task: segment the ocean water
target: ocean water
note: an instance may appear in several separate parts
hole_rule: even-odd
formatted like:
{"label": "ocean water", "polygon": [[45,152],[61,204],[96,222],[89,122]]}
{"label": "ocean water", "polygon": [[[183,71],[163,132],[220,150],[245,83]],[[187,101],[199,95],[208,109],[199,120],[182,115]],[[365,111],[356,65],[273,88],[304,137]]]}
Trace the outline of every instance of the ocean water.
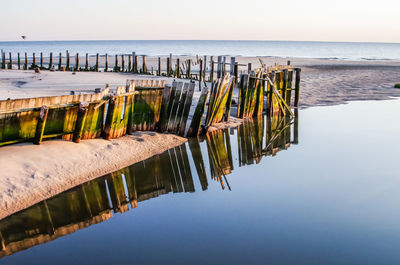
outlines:
{"label": "ocean water", "polygon": [[284,57],[313,58],[343,59],[348,60],[400,60],[400,43],[372,43],[326,42],[286,41],[226,41],[204,40],[111,40],[104,41],[100,40],[98,41],[34,41],[0,42],[0,49],[6,52],[21,53],[28,52],[29,54],[42,52],[46,54],[53,52],[57,53],[69,50],[72,54],[76,53],[85,54],[85,53],[94,54],[98,53],[103,54],[129,54],[134,51],[138,54],[142,54],[151,56],[172,54],[177,55],[215,55],[238,56],[261,56]]}
{"label": "ocean water", "polygon": [[302,264],[385,265],[400,263],[400,192],[400,179],[398,161],[400,154],[399,123],[395,122],[400,105],[400,100],[355,102],[331,107],[317,107],[299,111],[298,120],[277,119],[246,123],[237,129],[219,131],[200,141],[192,141],[160,155],[84,184],[0,221],[0,264],[241,264]]}

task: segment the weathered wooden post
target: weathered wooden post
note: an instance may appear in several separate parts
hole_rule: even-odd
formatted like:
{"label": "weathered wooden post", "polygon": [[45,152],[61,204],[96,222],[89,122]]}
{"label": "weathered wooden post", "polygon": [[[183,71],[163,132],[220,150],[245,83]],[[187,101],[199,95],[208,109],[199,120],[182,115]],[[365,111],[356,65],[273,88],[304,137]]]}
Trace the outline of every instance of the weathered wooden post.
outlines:
{"label": "weathered wooden post", "polygon": [[99,72],[99,53],[97,53],[96,56],[96,60],[95,71],[98,72]]}
{"label": "weathered wooden post", "polygon": [[79,71],[79,53],[76,53],[76,57],[75,61],[76,65],[75,67],[75,71]]}
{"label": "weathered wooden post", "polygon": [[248,74],[250,74],[252,67],[252,63],[248,63]]}
{"label": "weathered wooden post", "polygon": [[171,58],[167,57],[167,75],[169,78],[171,73],[170,64],[171,66],[170,62],[170,59]]}
{"label": "weathered wooden post", "polygon": [[200,58],[199,63],[199,91],[201,91],[201,84],[203,76],[203,62]]}
{"label": "weathered wooden post", "polygon": [[13,53],[9,52],[9,67],[7,68],[12,69],[12,54]]}
{"label": "weathered wooden post", "polygon": [[234,68],[234,72],[233,73],[235,77],[235,80],[238,80],[238,62],[235,62]]}
{"label": "weathered wooden post", "polygon": [[59,56],[59,61],[58,70],[61,71],[62,65],[62,54],[60,51]]}
{"label": "weathered wooden post", "polygon": [[49,70],[52,69],[53,65],[53,52],[50,52],[49,63]]}
{"label": "weathered wooden post", "polygon": [[221,78],[222,66],[221,68],[222,60],[222,56],[218,56],[217,67],[217,78]]}
{"label": "weathered wooden post", "polygon": [[108,104],[108,111],[107,111],[105,123],[103,133],[103,138],[107,140],[110,140],[111,136],[111,130],[113,122],[113,118],[115,110],[116,101],[116,97],[113,97],[109,99]]}
{"label": "weathered wooden post", "polygon": [[191,79],[191,67],[192,61],[193,60],[189,59],[187,61],[187,78]]}
{"label": "weathered wooden post", "polygon": [[25,54],[25,59],[24,70],[27,70],[28,68],[28,56],[26,51]]}
{"label": "weathered wooden post", "polygon": [[204,83],[206,81],[206,77],[207,63],[207,57],[205,54],[203,61],[203,73],[204,77],[203,75],[203,79]]}
{"label": "weathered wooden post", "polygon": [[105,70],[103,71],[107,72],[108,70],[108,55],[106,52],[105,57]]}
{"label": "weathered wooden post", "polygon": [[48,114],[48,110],[47,106],[42,106],[40,110],[40,111],[36,127],[36,130],[34,139],[33,143],[37,145],[40,145],[41,141],[42,143],[43,135],[47,118]]}
{"label": "weathered wooden post", "polygon": [[211,55],[210,68],[210,80],[208,81],[213,82],[214,78],[214,61],[212,56]]}
{"label": "weathered wooden post", "polygon": [[136,55],[135,52],[132,52],[132,61],[133,59],[132,68],[132,73],[135,73],[135,69],[137,69],[137,60],[136,58],[136,62],[135,64],[135,59]]}
{"label": "weathered wooden post", "polygon": [[86,54],[85,67],[85,71],[88,71],[89,69],[89,56],[87,52]]}
{"label": "weathered wooden post", "polygon": [[295,76],[296,74],[295,81],[295,97],[294,106],[297,107],[299,106],[300,88],[301,70],[300,68],[295,68]]}
{"label": "weathered wooden post", "polygon": [[119,71],[118,66],[118,62],[119,64],[118,60],[118,56],[116,53],[115,58],[114,72],[118,72]]}
{"label": "weathered wooden post", "polygon": [[161,57],[158,57],[158,66],[157,75],[160,76],[161,76]]}
{"label": "weathered wooden post", "polygon": [[234,76],[235,74],[235,67],[236,59],[235,57],[231,57],[230,70],[230,74]]}
{"label": "weathered wooden post", "polygon": [[134,55],[133,60],[134,58],[133,63],[133,70],[134,68],[133,72],[135,73],[138,73],[138,56]]}
{"label": "weathered wooden post", "polygon": [[132,56],[130,55],[128,55],[128,67],[127,72],[131,72],[132,70],[131,71],[132,67]]}
{"label": "weathered wooden post", "polygon": [[69,51],[66,51],[66,57],[67,55],[66,60],[66,71],[69,71],[70,69],[70,55]]}
{"label": "weathered wooden post", "polygon": [[121,58],[122,63],[121,70],[123,72],[125,72],[125,55],[123,54],[122,53]]}
{"label": "weathered wooden post", "polygon": [[5,52],[2,52],[2,69],[6,69],[6,57]]}
{"label": "weathered wooden post", "polygon": [[224,77],[226,73],[226,56],[223,56],[222,69],[222,77]]}
{"label": "weathered wooden post", "polygon": [[181,78],[181,73],[180,64],[180,60],[181,59],[177,58],[176,69],[176,76],[177,78]]}
{"label": "weathered wooden post", "polygon": [[282,93],[282,97],[285,102],[286,102],[287,96],[287,89],[288,73],[288,69],[283,69],[283,78]]}
{"label": "weathered wooden post", "polygon": [[20,54],[18,51],[17,56],[17,60],[18,70],[22,69],[21,68]]}
{"label": "weathered wooden post", "polygon": [[32,66],[35,67],[36,67],[36,56],[35,52],[33,53]]}
{"label": "weathered wooden post", "polygon": [[146,58],[146,56],[144,55],[142,56],[143,60],[142,71],[143,73],[147,73]]}
{"label": "weathered wooden post", "polygon": [[73,140],[75,143],[79,143],[81,140],[82,135],[86,119],[88,111],[88,106],[90,105],[86,102],[81,102],[79,106],[76,122],[74,131],[73,136]]}
{"label": "weathered wooden post", "polygon": [[43,63],[43,52],[41,52],[40,55],[40,68],[43,69],[44,68]]}
{"label": "weathered wooden post", "polygon": [[187,137],[196,137],[199,135],[199,131],[206,104],[206,101],[208,93],[208,90],[205,86],[202,91],[192,119],[189,129],[187,133]]}

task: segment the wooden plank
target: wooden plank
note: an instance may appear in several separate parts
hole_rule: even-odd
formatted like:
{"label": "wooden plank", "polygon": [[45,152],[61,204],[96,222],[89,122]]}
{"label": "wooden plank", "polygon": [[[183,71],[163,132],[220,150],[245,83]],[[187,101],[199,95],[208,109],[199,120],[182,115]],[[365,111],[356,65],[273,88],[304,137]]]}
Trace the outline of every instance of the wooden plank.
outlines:
{"label": "wooden plank", "polygon": [[184,105],[182,117],[179,123],[178,128],[178,135],[184,136],[184,135],[186,128],[187,121],[191,106],[194,92],[195,87],[195,83],[191,83],[189,84],[188,93],[186,97],[185,102],[182,102],[183,106]]}
{"label": "wooden plank", "polygon": [[176,124],[177,114],[178,110],[182,92],[183,90],[184,84],[183,82],[179,82],[177,85],[176,93],[174,97],[175,98],[172,98],[173,101],[171,111],[169,118],[168,127],[168,131],[170,132],[174,132],[174,129],[176,129],[177,123]]}
{"label": "wooden plank", "polygon": [[233,91],[233,90],[235,86],[235,78],[236,77],[232,76],[232,83],[229,88],[228,96],[227,100],[226,105],[224,116],[224,121],[227,122],[229,121],[230,114],[232,101]]}
{"label": "wooden plank", "polygon": [[173,88],[176,89],[176,82],[174,82],[172,86],[172,87],[168,86],[164,88],[161,110],[160,119],[159,131],[161,132],[165,132],[167,129],[169,115],[168,111],[171,99],[171,93]]}
{"label": "wooden plank", "polygon": [[107,140],[110,140],[111,136],[111,131],[113,123],[113,118],[116,108],[116,97],[111,97],[108,102],[108,108],[105,121],[103,133],[103,138]]}
{"label": "wooden plank", "polygon": [[75,143],[79,143],[81,140],[82,135],[88,112],[88,108],[89,104],[86,102],[81,102],[78,111],[77,119],[76,120],[75,127],[73,135],[73,140]]}
{"label": "wooden plank", "polygon": [[46,106],[42,106],[40,112],[36,128],[35,137],[33,143],[37,145],[40,145],[42,141],[45,127],[48,114],[48,109]]}
{"label": "wooden plank", "polygon": [[205,86],[205,88],[203,88],[197,105],[194,113],[192,119],[189,129],[187,133],[187,137],[196,137],[199,135],[200,131],[200,127],[206,104],[206,102],[208,94],[208,90]]}

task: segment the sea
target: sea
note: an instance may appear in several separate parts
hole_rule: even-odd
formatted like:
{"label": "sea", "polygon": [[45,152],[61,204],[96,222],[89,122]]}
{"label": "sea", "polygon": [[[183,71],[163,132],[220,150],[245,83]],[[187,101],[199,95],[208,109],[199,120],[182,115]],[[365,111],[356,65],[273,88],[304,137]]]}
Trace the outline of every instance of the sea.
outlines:
{"label": "sea", "polygon": [[325,42],[303,41],[255,41],[215,40],[82,40],[77,41],[4,41],[0,42],[0,51],[16,53],[18,52],[30,54],[34,52],[47,54],[51,52],[57,53],[66,51],[67,49],[70,53],[109,54],[130,54],[135,51],[137,55],[160,56],[172,54],[193,56],[198,55],[248,56],[253,56],[309,58],[340,60],[400,60],[400,43],[373,43],[351,42]]}

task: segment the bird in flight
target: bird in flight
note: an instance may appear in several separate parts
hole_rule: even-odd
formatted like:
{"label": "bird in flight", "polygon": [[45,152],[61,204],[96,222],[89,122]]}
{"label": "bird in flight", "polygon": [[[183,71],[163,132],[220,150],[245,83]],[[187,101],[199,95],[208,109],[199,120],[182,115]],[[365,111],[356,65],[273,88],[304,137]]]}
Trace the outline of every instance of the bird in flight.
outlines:
{"label": "bird in flight", "polygon": [[24,40],[26,40],[27,36],[23,35],[20,37]]}

